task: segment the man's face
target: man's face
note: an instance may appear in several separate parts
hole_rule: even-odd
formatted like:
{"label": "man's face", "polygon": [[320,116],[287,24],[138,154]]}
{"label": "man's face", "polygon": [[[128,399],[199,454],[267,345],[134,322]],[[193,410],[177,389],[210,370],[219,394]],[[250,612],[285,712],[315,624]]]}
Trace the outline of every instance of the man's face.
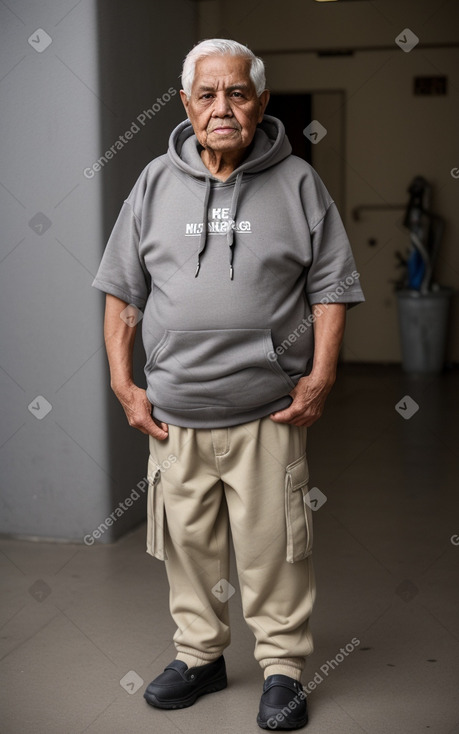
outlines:
{"label": "man's face", "polygon": [[226,55],[214,55],[197,60],[190,98],[181,90],[181,98],[199,143],[205,148],[222,153],[229,153],[244,149],[252,142],[257,125],[262,119],[269,97],[269,92],[265,91],[257,98],[255,87],[250,77],[250,61],[242,57]]}

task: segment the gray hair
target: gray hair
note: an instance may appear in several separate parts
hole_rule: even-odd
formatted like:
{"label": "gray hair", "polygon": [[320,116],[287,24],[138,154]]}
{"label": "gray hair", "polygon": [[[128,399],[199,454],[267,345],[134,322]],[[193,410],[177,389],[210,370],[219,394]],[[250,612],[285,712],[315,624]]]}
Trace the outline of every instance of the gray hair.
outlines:
{"label": "gray hair", "polygon": [[256,57],[248,47],[233,40],[216,38],[214,39],[207,39],[202,41],[193,47],[184,60],[181,77],[183,89],[187,97],[190,97],[195,71],[196,62],[203,57],[214,55],[229,55],[243,57],[251,61],[250,73],[250,77],[255,87],[258,98],[266,88],[265,68],[262,59]]}

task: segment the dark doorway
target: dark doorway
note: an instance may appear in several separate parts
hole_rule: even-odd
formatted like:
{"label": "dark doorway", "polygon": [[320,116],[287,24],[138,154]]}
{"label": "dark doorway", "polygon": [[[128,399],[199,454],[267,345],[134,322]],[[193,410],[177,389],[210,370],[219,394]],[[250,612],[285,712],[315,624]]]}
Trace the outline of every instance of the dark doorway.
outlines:
{"label": "dark doorway", "polygon": [[312,119],[312,94],[290,94],[276,93],[271,95],[266,111],[267,114],[279,118],[284,124],[287,136],[292,146],[292,150],[293,154],[304,159],[312,165],[312,145],[309,139],[303,134],[303,130],[309,125]]}

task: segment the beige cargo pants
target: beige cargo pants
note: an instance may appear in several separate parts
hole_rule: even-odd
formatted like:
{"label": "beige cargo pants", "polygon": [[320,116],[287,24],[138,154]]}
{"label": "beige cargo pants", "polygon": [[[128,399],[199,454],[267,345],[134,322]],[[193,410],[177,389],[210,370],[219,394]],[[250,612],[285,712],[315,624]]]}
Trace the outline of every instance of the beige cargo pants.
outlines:
{"label": "beige cargo pants", "polygon": [[263,669],[269,666],[269,673],[292,671],[292,676],[298,679],[313,646],[308,622],[315,598],[315,581],[311,557],[312,543],[312,522],[310,506],[303,500],[308,490],[308,468],[306,456],[306,429],[279,423],[265,418],[223,429],[193,429],[169,425],[169,436],[164,442],[149,438],[147,552],[165,563],[170,589],[170,612],[177,626],[173,639],[177,651],[208,661],[218,658],[231,641],[228,602],[235,591],[229,581],[229,528],[232,535],[244,617],[255,637],[255,658]]}

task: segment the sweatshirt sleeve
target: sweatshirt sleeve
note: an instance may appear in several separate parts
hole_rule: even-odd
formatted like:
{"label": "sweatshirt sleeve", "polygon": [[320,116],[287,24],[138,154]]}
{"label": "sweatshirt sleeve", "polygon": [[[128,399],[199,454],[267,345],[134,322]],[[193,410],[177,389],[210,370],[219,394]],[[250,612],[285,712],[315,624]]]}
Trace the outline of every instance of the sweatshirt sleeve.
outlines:
{"label": "sweatshirt sleeve", "polygon": [[133,304],[142,310],[146,303],[150,288],[150,277],[142,260],[139,253],[140,229],[140,222],[134,212],[130,201],[126,200],[122,207],[107,244],[99,267],[94,280],[91,285],[108,294],[114,295],[122,300]]}
{"label": "sweatshirt sleeve", "polygon": [[346,232],[335,203],[330,201],[324,215],[311,231],[312,260],[308,273],[306,284],[306,294],[310,304],[325,303],[346,303],[349,307],[365,300],[359,281],[359,276]]}

